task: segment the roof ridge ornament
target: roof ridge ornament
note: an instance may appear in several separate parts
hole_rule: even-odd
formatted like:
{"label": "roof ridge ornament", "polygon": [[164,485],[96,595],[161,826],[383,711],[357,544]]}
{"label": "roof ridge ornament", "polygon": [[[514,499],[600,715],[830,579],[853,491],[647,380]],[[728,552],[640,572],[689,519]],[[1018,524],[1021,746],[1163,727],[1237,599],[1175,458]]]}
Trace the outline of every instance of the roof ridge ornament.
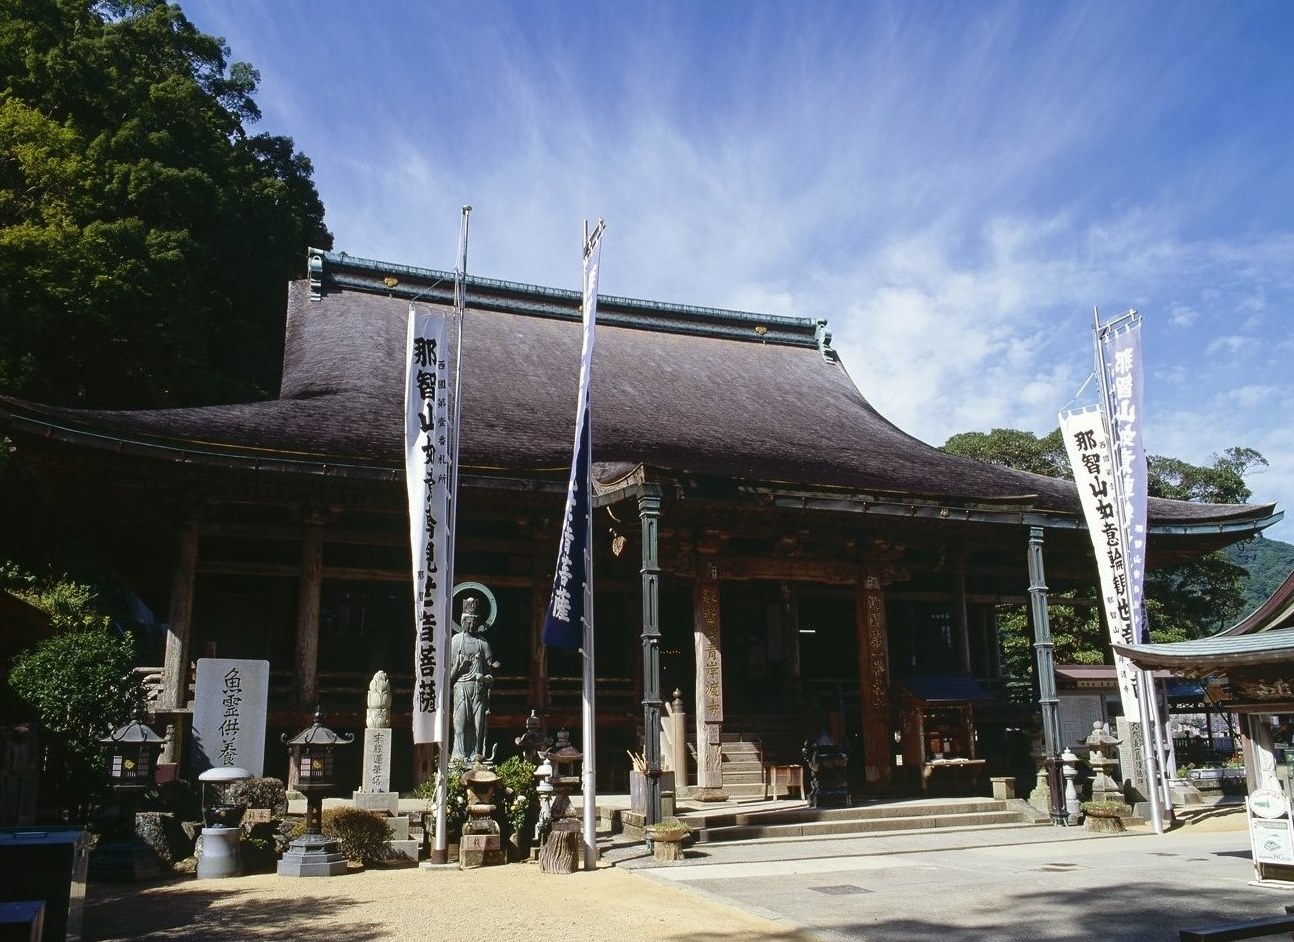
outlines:
{"label": "roof ridge ornament", "polygon": [[815,338],[817,342],[819,351],[823,358],[831,362],[838,362],[838,353],[831,346],[832,334],[828,327],[828,321],[824,318],[818,318],[816,321]]}
{"label": "roof ridge ornament", "polygon": [[316,249],[309,249],[308,254],[308,270],[310,285],[310,294],[311,300],[316,302],[322,300],[323,294],[323,272],[324,264],[323,253]]}

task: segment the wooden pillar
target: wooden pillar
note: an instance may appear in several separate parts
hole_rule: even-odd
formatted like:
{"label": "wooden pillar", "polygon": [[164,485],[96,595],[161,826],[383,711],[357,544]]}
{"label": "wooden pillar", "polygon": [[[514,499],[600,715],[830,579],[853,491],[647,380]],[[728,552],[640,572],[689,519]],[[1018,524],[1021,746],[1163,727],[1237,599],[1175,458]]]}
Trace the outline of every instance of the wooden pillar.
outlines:
{"label": "wooden pillar", "polygon": [[724,801],[727,797],[723,789],[721,743],[723,716],[723,690],[719,584],[715,566],[707,561],[702,561],[696,587],[694,644],[696,659],[697,786],[693,795],[699,800]]}
{"label": "wooden pillar", "polygon": [[299,571],[296,635],[295,684],[298,695],[298,705],[306,710],[317,705],[319,698],[318,675],[318,662],[320,607],[323,555],[323,522],[313,518],[307,520],[302,544]]}
{"label": "wooden pillar", "polygon": [[891,779],[891,729],[887,632],[884,591],[881,578],[866,572],[857,589],[857,620],[859,663],[859,684],[862,713],[865,777],[867,783],[888,783]]}
{"label": "wooden pillar", "polygon": [[199,540],[199,528],[197,514],[191,514],[182,524],[177,536],[175,560],[170,593],[166,642],[163,669],[163,688],[159,708],[163,710],[184,710],[188,703],[188,693],[194,588]]}
{"label": "wooden pillar", "polygon": [[973,675],[973,666],[971,656],[970,631],[969,627],[964,565],[959,564],[953,576],[953,634],[954,652],[958,659],[960,670],[969,675]]}
{"label": "wooden pillar", "polygon": [[552,580],[551,573],[545,573],[537,563],[535,569],[536,574],[532,590],[532,615],[530,627],[531,655],[531,665],[529,689],[533,709],[542,710],[548,707],[551,701],[548,678],[548,667],[547,650],[542,641],[542,632],[546,608],[549,601],[550,585]]}

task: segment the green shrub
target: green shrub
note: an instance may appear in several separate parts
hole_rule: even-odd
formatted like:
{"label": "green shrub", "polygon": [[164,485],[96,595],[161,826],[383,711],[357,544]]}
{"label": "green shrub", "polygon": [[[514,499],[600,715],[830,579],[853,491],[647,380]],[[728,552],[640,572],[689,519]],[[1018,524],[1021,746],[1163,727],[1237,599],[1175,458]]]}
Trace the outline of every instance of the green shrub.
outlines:
{"label": "green shrub", "polygon": [[[457,841],[461,835],[463,825],[466,821],[469,796],[463,777],[466,771],[466,767],[462,760],[450,762],[448,767],[447,786],[446,828],[449,842]],[[435,793],[435,779],[422,782],[414,790],[414,796],[427,802],[427,811],[434,811]]]}
{"label": "green shrub", "polygon": [[339,843],[342,852],[351,860],[367,864],[381,861],[387,858],[389,851],[387,843],[391,835],[385,818],[377,813],[349,807],[326,809],[322,815],[322,830],[325,836],[336,839]]}
{"label": "green shrub", "polygon": [[67,810],[74,820],[84,820],[91,803],[101,794],[106,782],[104,746],[98,741],[129,720],[141,700],[141,691],[131,672],[135,648],[130,633],[114,631],[108,616],[98,609],[94,590],[64,579],[41,582],[8,566],[0,574],[0,583],[10,592],[46,612],[57,632],[16,655],[10,675],[10,687],[35,710],[44,732],[42,781],[51,793],[47,799]]}
{"label": "green shrub", "polygon": [[232,782],[225,788],[225,798],[228,803],[236,805],[241,804],[248,808],[269,809],[272,817],[281,818],[287,813],[287,803],[286,788],[283,781],[273,777],[262,777]]}
{"label": "green shrub", "polygon": [[538,796],[534,774],[535,768],[523,757],[518,755],[505,760],[495,770],[500,779],[496,794],[496,803],[500,804],[513,833],[523,831],[529,823],[537,818],[538,808]]}

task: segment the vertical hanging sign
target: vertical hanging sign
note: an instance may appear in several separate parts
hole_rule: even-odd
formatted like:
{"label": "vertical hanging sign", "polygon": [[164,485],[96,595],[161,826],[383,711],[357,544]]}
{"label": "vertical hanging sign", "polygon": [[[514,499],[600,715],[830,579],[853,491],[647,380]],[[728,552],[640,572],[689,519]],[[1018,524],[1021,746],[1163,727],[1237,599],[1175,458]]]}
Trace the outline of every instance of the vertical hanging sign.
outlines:
{"label": "vertical hanging sign", "polygon": [[591,550],[589,527],[591,496],[591,422],[589,392],[595,335],[600,246],[600,237],[603,227],[600,221],[586,248],[583,271],[583,338],[576,421],[576,435],[562,532],[550,600],[545,615],[541,641],[546,645],[572,650],[584,647],[585,599],[591,584]]}
{"label": "vertical hanging sign", "polygon": [[1149,641],[1143,606],[1146,542],[1148,471],[1140,419],[1143,397],[1141,344],[1141,320],[1138,316],[1128,325],[1104,330],[1100,337],[1109,399],[1108,410],[1113,462],[1119,478],[1131,610],[1133,643],[1145,643]]}
{"label": "vertical hanging sign", "polygon": [[[1112,642],[1119,644],[1135,644],[1133,615],[1128,588],[1129,568],[1124,536],[1116,506],[1113,458],[1099,407],[1090,407],[1059,413],[1061,432],[1074,473],[1080,499],[1095,553],[1103,605]],[[1115,654],[1115,663],[1124,715],[1132,722],[1140,722],[1137,670],[1127,659]]]}
{"label": "vertical hanging sign", "polygon": [[412,718],[413,741],[418,744],[436,742],[436,730],[447,726],[436,722],[438,686],[443,684],[448,648],[448,613],[449,473],[450,469],[447,373],[447,319],[440,315],[418,312],[410,304],[406,354],[405,421],[406,482],[408,490],[413,584],[415,636]]}

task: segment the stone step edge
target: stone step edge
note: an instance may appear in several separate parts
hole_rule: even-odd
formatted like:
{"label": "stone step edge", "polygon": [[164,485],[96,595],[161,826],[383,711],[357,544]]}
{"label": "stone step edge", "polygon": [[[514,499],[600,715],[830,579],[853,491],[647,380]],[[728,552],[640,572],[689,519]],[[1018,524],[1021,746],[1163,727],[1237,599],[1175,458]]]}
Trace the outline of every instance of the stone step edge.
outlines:
{"label": "stone step edge", "polygon": [[[1037,827],[1040,823],[1021,820],[1017,817],[1004,820],[956,820],[934,823],[921,827],[911,827],[911,819],[890,819],[885,826],[876,826],[881,822],[868,822],[868,826],[861,828],[812,830],[806,833],[801,826],[782,826],[788,831],[794,829],[800,833],[788,833],[776,827],[739,827],[712,829],[698,829],[695,833],[697,843],[726,843],[827,838],[857,838],[906,834],[928,834],[934,832],[942,833],[973,829]],[[974,815],[968,817],[979,818],[984,816]]]}

